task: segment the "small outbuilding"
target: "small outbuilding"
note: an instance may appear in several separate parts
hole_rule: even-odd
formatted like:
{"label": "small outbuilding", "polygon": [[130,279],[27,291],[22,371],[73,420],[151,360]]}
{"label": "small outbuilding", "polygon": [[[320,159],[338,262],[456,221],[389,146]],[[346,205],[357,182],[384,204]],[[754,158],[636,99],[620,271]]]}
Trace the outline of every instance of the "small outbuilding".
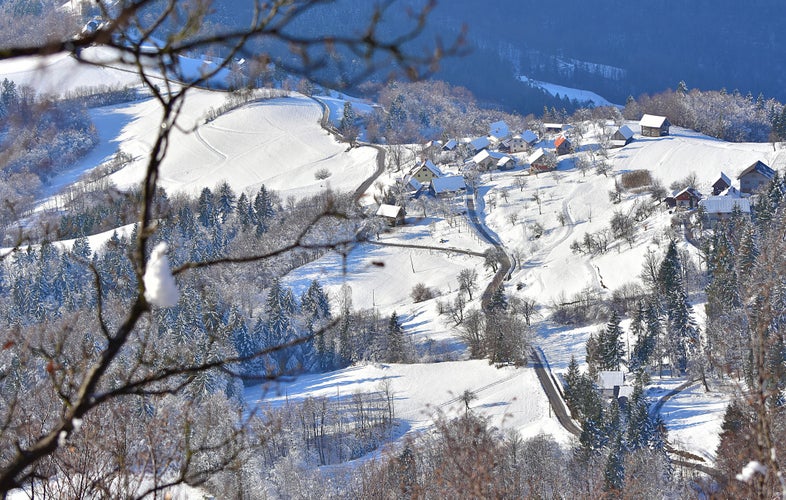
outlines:
{"label": "small outbuilding", "polygon": [[453,151],[458,146],[458,142],[454,139],[450,139],[444,143],[442,147],[442,151]]}
{"label": "small outbuilding", "polygon": [[715,181],[712,185],[713,190],[712,193],[713,196],[717,196],[728,189],[731,185],[731,181],[725,173],[721,172],[719,179]]}
{"label": "small outbuilding", "polygon": [[666,117],[654,115],[644,114],[640,120],[641,136],[654,137],[668,136],[670,131],[670,122]]}
{"label": "small outbuilding", "polygon": [[624,386],[625,378],[623,371],[598,371],[597,379],[598,387],[602,396],[609,398],[618,396],[620,388]]}
{"label": "small outbuilding", "polygon": [[623,147],[629,144],[633,141],[634,133],[627,125],[623,125],[617,129],[611,137],[611,148],[618,148]]}
{"label": "small outbuilding", "polygon": [[565,136],[559,135],[561,136],[557,137],[554,143],[556,154],[559,156],[571,153],[572,146],[569,140]]}
{"label": "small outbuilding", "polygon": [[405,211],[403,207],[397,205],[381,204],[376,211],[376,216],[380,217],[392,226],[396,226],[403,225],[405,221]]}

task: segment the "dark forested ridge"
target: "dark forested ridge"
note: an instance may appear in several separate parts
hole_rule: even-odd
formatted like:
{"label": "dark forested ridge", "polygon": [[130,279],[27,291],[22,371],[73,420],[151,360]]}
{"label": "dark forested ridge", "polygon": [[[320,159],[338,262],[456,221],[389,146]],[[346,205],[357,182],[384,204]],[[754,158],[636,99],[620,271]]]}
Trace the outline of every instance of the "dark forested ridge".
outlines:
{"label": "dark forested ridge", "polygon": [[[521,74],[537,79],[595,91],[613,102],[623,104],[627,96],[673,88],[683,79],[692,88],[738,90],[786,100],[786,48],[778,39],[779,21],[786,20],[786,3],[770,0],[755,0],[743,4],[729,0],[657,1],[631,8],[631,3],[617,0],[566,0],[558,4],[497,0],[491,4],[475,0],[441,1],[430,19],[423,41],[437,36],[448,39],[466,25],[471,53],[464,57],[444,60],[438,77],[456,85],[467,86],[478,98],[524,113],[541,111],[544,105],[553,106],[542,94],[515,82],[514,76]],[[297,26],[312,33],[354,29],[351,21],[373,9],[374,2],[340,0],[323,7]],[[405,6],[424,5],[425,0],[404,0],[391,11],[384,29],[393,34],[409,20]],[[234,2],[222,1],[216,5],[216,17],[225,23],[245,22],[249,14]]]}

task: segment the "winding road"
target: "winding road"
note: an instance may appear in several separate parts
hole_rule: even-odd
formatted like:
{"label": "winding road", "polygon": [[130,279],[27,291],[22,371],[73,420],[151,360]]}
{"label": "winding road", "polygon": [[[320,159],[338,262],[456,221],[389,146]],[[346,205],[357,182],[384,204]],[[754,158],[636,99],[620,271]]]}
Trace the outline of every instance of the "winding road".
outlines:
{"label": "winding road", "polygon": [[[512,274],[513,260],[507,253],[501,242],[491,234],[484,224],[480,220],[475,205],[475,191],[469,186],[466,194],[467,218],[478,234],[485,240],[499,251],[499,267],[492,280],[482,294],[481,304],[483,309],[487,308],[488,302],[496,289]],[[581,434],[581,429],[570,416],[557,382],[552,373],[542,350],[532,347],[530,354],[530,358],[540,383],[559,422],[566,431],[577,436]],[[566,204],[563,210],[567,211]],[[568,221],[571,215],[568,213]]]}

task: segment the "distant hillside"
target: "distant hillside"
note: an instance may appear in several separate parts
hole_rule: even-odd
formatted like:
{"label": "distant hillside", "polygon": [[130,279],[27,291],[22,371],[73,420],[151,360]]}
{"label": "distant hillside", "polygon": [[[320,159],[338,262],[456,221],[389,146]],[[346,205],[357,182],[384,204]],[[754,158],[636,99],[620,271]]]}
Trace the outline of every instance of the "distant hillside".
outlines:
{"label": "distant hillside", "polygon": [[[627,96],[673,88],[683,79],[691,88],[716,89],[723,87],[786,100],[786,48],[775,36],[774,21],[786,18],[786,3],[770,0],[753,0],[745,4],[728,0],[708,0],[657,2],[638,4],[616,0],[565,0],[559,4],[497,0],[493,9],[478,0],[440,1],[424,37],[450,39],[466,24],[472,53],[461,59],[445,60],[439,76],[453,84],[466,86],[481,99],[523,112],[540,112],[544,105],[554,105],[544,95],[515,82],[515,76],[526,75],[531,78],[594,91],[612,102],[624,103]],[[323,7],[301,23],[300,28],[311,32],[352,29],[346,21],[366,17],[374,3],[340,0]],[[216,1],[216,18],[228,23],[246,22],[250,14],[235,2]],[[401,29],[407,18],[405,6],[423,5],[424,0],[403,0],[391,11],[385,29],[392,33]]]}

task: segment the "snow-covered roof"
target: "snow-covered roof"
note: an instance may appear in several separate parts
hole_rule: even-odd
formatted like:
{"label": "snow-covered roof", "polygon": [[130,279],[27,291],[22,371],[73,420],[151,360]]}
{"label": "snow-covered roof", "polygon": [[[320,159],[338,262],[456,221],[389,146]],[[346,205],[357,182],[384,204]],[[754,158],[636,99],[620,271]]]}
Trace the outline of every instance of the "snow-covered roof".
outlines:
{"label": "snow-covered roof", "polygon": [[464,178],[461,176],[446,176],[437,178],[432,181],[432,188],[436,194],[438,194],[457,191],[466,189]]}
{"label": "snow-covered roof", "polygon": [[479,137],[470,141],[470,145],[477,151],[486,148],[490,145],[490,140],[486,137]]}
{"label": "snow-covered roof", "polygon": [[454,139],[450,139],[444,144],[442,148],[443,150],[447,150],[449,151],[454,149],[458,146],[458,142]]}
{"label": "snow-covered roof", "polygon": [[502,156],[497,162],[497,166],[500,167],[507,166],[511,163],[514,167],[515,165],[515,161],[512,157],[508,156]]}
{"label": "snow-covered roof", "polygon": [[620,135],[626,139],[626,140],[632,138],[634,135],[633,131],[626,125],[621,125],[617,131]]}
{"label": "snow-covered roof", "polygon": [[561,123],[544,123],[543,125],[545,129],[558,130],[563,130],[563,126],[565,126]]}
{"label": "snow-covered roof", "polygon": [[731,196],[712,196],[699,201],[699,206],[704,208],[707,213],[724,214],[731,214],[734,210],[735,206],[739,207],[740,211],[744,213],[750,213],[750,201],[746,198],[739,198]]}
{"label": "snow-covered roof", "polygon": [[416,191],[421,189],[422,187],[422,183],[420,183],[417,179],[413,177],[409,177],[406,182],[407,186],[411,189]]}
{"label": "snow-covered roof", "polygon": [[396,218],[402,212],[403,208],[397,205],[381,204],[376,211],[376,215],[381,217],[392,218]]}
{"label": "snow-covered roof", "polygon": [[528,157],[527,162],[531,164],[539,159],[545,155],[545,151],[541,148],[538,148]]}
{"label": "snow-covered roof", "polygon": [[624,385],[619,387],[619,391],[617,395],[618,398],[626,398],[631,399],[629,398],[633,395],[634,389],[634,387],[629,385]]}
{"label": "snow-covered roof", "polygon": [[743,195],[738,189],[733,186],[729,186],[728,188],[724,190],[719,193],[719,196],[734,198],[741,198],[744,196]]}
{"label": "snow-covered roof", "polygon": [[621,371],[598,371],[598,384],[601,389],[612,389],[616,386],[622,386],[624,383],[624,373]]}
{"label": "snow-covered roof", "polygon": [[489,135],[502,138],[506,137],[510,135],[510,131],[509,127],[507,123],[503,121],[498,121],[490,124],[490,133]]}
{"label": "snow-covered roof", "polygon": [[758,161],[753,164],[744,170],[739,174],[737,178],[739,179],[748,174],[755,171],[764,176],[770,179],[773,179],[775,175],[775,171],[761,161]]}
{"label": "snow-covered roof", "polygon": [[497,160],[501,160],[507,156],[499,152],[493,151],[489,151],[484,149],[471,158],[473,162],[478,163],[485,160],[485,159],[490,158]]}
{"label": "snow-covered roof", "polygon": [[640,126],[643,127],[656,128],[660,128],[666,123],[667,119],[665,116],[661,116],[646,114],[644,114],[640,121]]}
{"label": "snow-covered roof", "polygon": [[443,145],[441,140],[432,140],[427,142],[423,145],[427,148],[436,147],[442,147],[442,145]]}
{"label": "snow-covered roof", "polygon": [[527,130],[521,134],[521,138],[525,140],[527,143],[531,144],[537,141],[538,139],[537,135],[531,130]]}
{"label": "snow-covered roof", "polygon": [[674,198],[677,198],[684,194],[687,194],[692,197],[700,199],[702,198],[702,194],[696,189],[692,187],[687,187],[673,194]]}

